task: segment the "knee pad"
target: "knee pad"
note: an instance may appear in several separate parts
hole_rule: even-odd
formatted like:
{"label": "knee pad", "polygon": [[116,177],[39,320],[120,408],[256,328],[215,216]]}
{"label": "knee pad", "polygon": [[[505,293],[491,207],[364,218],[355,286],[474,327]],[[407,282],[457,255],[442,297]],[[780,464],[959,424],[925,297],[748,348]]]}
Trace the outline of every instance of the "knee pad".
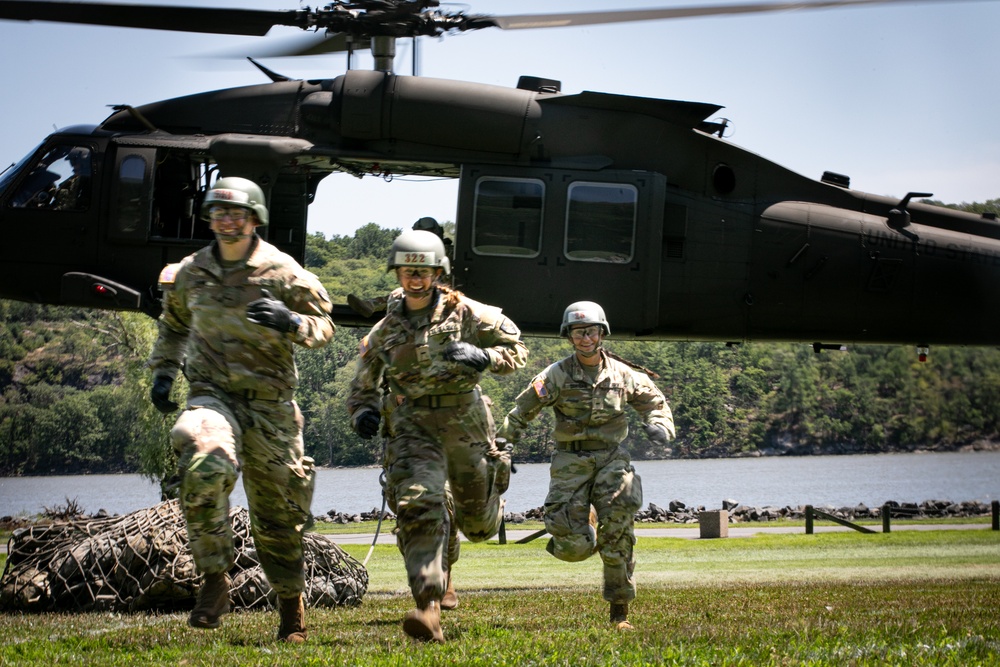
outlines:
{"label": "knee pad", "polygon": [[185,410],[178,418],[171,430],[171,441],[175,451],[179,454],[185,451],[205,452],[220,451],[224,452],[235,463],[235,443],[242,432],[232,417],[226,415],[224,406],[210,405],[198,405]]}

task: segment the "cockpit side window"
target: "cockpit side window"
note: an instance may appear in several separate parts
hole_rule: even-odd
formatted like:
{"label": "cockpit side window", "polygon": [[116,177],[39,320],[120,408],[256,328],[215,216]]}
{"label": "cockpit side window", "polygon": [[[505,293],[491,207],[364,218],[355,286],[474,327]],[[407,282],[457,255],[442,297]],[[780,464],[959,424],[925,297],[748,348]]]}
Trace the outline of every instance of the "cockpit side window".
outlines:
{"label": "cockpit side window", "polygon": [[88,209],[91,201],[93,169],[92,150],[86,146],[60,145],[49,149],[29,170],[11,201],[12,207],[54,210],[79,211]]}

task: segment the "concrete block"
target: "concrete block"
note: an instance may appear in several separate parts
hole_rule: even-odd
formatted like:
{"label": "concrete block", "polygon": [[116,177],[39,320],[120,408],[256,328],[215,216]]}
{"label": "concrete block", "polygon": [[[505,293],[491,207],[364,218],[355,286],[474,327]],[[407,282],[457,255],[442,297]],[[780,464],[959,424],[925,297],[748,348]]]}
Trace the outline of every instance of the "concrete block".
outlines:
{"label": "concrete block", "polygon": [[728,537],[728,510],[714,510],[699,512],[700,538],[717,538]]}

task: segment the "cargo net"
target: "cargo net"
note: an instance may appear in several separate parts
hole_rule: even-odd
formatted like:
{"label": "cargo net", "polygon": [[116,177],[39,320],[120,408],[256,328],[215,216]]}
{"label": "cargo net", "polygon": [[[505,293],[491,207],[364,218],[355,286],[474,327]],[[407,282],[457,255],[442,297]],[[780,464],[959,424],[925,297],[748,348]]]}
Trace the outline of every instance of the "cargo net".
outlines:
{"label": "cargo net", "polygon": [[[184,519],[177,499],[122,516],[42,525],[16,530],[9,541],[6,565],[0,581],[0,611],[120,611],[193,609],[200,581],[188,543]],[[368,574],[363,565],[325,537],[307,532],[304,536],[306,606],[314,607],[354,606],[360,604],[368,586]],[[276,593],[271,588],[258,561],[250,529],[249,512],[237,506],[229,512],[235,540],[236,563],[229,573],[232,579],[231,602],[235,608],[273,608],[276,604]]]}

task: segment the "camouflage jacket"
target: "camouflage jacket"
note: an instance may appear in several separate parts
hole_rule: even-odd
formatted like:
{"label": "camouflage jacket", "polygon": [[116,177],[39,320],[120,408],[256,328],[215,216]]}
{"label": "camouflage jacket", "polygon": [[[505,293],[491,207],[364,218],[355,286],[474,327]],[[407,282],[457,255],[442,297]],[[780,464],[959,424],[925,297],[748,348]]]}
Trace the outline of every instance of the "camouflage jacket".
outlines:
{"label": "camouflage jacket", "polygon": [[497,436],[516,442],[520,440],[524,428],[546,407],[552,407],[556,422],[554,437],[557,442],[569,442],[579,440],[603,441],[614,447],[624,440],[628,433],[625,407],[630,404],[642,417],[645,423],[659,425],[666,429],[669,438],[673,438],[675,431],[671,411],[662,392],[646,374],[610,357],[602,351],[604,366],[593,383],[573,354],[549,366],[534,378],[530,386],[516,398],[516,406],[507,415]]}
{"label": "camouflage jacket", "polygon": [[[366,409],[380,411],[382,399],[380,387],[384,372],[392,394],[409,398],[440,394],[458,394],[476,389],[481,373],[464,364],[445,360],[442,355],[444,348],[454,341],[468,342],[486,351],[490,359],[489,371],[505,376],[526,365],[528,350],[520,339],[520,330],[500,310],[455,293],[447,297],[438,289],[428,325],[414,330],[406,316],[404,298],[390,298],[386,314],[360,342],[357,370],[351,385],[346,407],[352,416]],[[450,301],[456,296],[457,304]]]}
{"label": "camouflage jacket", "polygon": [[[214,251],[214,243],[163,269],[159,280],[163,295],[163,311],[158,322],[159,334],[148,363],[155,377],[166,376],[173,378],[181,366],[194,391],[200,385],[210,385],[226,392],[291,390],[297,385],[297,372],[293,357],[294,343],[312,349],[326,345],[334,335],[335,327],[330,316],[332,305],[324,287],[314,275],[301,267],[296,261],[270,244],[258,238],[255,247],[243,265],[234,269],[223,270]],[[246,316],[248,303],[262,296],[265,289],[300,316],[301,324],[295,332],[284,333],[249,321]]]}

